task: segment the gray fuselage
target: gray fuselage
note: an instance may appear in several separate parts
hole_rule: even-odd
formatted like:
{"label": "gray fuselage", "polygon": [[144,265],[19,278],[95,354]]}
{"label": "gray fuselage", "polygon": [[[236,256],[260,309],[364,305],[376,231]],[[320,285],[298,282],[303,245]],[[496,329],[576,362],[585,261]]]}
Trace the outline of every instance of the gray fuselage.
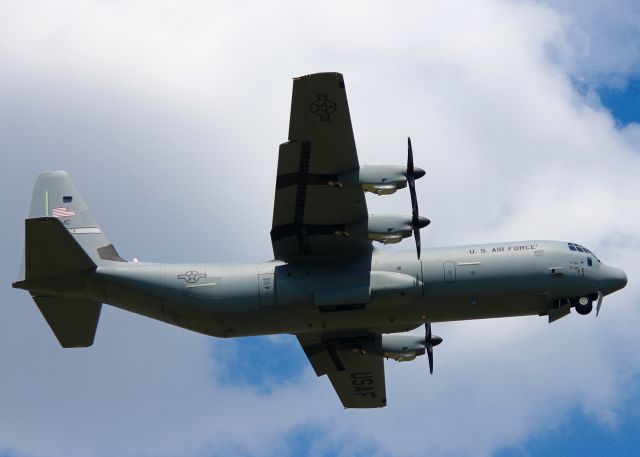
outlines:
{"label": "gray fuselage", "polygon": [[622,271],[603,264],[592,253],[572,251],[564,241],[520,241],[430,249],[424,249],[421,261],[411,252],[373,250],[370,256],[353,263],[293,265],[280,261],[238,265],[125,263],[115,262],[100,267],[86,278],[85,289],[91,298],[149,317],[212,336],[229,337],[286,333],[345,333],[365,327],[382,334],[411,330],[425,322],[546,314],[561,300],[591,295],[600,290],[606,295],[624,286],[626,277]]}

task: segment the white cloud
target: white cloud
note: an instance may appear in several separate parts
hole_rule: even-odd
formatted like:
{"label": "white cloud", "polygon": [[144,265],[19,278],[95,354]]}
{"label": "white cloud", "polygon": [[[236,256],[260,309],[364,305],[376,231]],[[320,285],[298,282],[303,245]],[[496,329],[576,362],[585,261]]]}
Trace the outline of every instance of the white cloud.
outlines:
{"label": "white cloud", "polygon": [[638,47],[640,32],[640,5],[634,1],[624,0],[580,2],[573,0],[542,0],[541,3],[549,5],[561,16],[565,29],[565,42],[554,49],[559,52],[554,55],[559,61],[579,81],[595,86],[602,84],[614,87],[623,88],[626,84],[627,76],[637,75],[640,70]]}
{"label": "white cloud", "polygon": [[[586,53],[584,45],[605,33],[585,10],[576,16],[555,4],[492,1],[389,5],[372,2],[305,4],[283,1],[273,4],[221,2],[67,2],[62,6],[35,1],[0,5],[0,118],[0,148],[4,151],[3,212],[3,277],[14,278],[20,253],[21,229],[33,176],[44,168],[68,168],[110,237],[123,254],[149,260],[252,261],[270,257],[269,238],[277,145],[286,139],[291,78],[304,73],[337,70],[345,74],[356,138],[362,163],[404,163],[406,134],[413,137],[418,162],[428,173],[418,184],[422,212],[434,222],[422,235],[428,245],[525,238],[571,239],[587,245],[608,262],[625,269],[632,281],[624,291],[606,299],[600,318],[571,316],[549,326],[540,317],[436,325],[446,342],[437,348],[435,377],[427,377],[424,359],[410,364],[387,364],[389,408],[375,411],[343,411],[326,378],[316,380],[310,369],[266,396],[245,385],[229,386],[219,382],[215,354],[228,351],[230,342],[213,340],[117,311],[105,309],[94,348],[63,352],[26,294],[4,289],[5,316],[0,322],[0,447],[39,456],[243,453],[253,455],[286,454],[292,434],[309,432],[309,454],[358,455],[363,449],[384,455],[488,455],[568,420],[570,410],[580,408],[607,426],[615,426],[627,383],[640,372],[637,333],[633,323],[638,321],[635,254],[640,244],[638,215],[640,158],[635,125],[618,131],[610,115],[573,91],[572,78],[608,74],[609,56],[624,76],[637,66],[637,56],[619,47],[617,37]],[[407,194],[369,200],[371,211],[408,212]],[[610,23],[634,29],[624,16],[614,14]]]}

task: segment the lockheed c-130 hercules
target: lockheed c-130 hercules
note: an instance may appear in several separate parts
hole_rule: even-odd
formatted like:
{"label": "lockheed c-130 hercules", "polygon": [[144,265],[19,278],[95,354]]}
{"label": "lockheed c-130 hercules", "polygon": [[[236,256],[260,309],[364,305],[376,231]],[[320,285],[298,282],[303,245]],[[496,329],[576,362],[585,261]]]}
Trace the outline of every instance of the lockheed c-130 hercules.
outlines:
{"label": "lockheed c-130 hercules", "polygon": [[[35,185],[29,217],[26,221],[23,277],[12,286],[29,291],[62,347],[84,347],[92,345],[102,304],[107,304],[211,336],[230,337],[286,333],[296,335],[318,377],[327,374],[344,407],[357,408],[380,407],[387,405],[383,358],[407,361],[426,353],[431,373],[433,369],[433,348],[443,340],[431,333],[431,322],[529,315],[548,316],[549,323],[569,314],[572,308],[582,315],[600,309],[603,297],[627,285],[625,272],[602,263],[594,253],[579,244],[557,241],[522,241],[428,249],[421,253],[420,230],[430,222],[419,214],[414,181],[426,173],[414,165],[410,139],[407,166],[363,166],[359,165],[342,74],[322,73],[294,78],[288,142],[280,144],[271,237],[275,260],[244,265],[194,264],[162,264],[125,261],[107,239],[65,171],[41,173]],[[368,215],[365,192],[386,196],[408,186],[411,199],[412,215]],[[417,251],[402,252],[374,249],[371,242],[396,243],[413,235]],[[424,335],[399,334],[425,325]]]}

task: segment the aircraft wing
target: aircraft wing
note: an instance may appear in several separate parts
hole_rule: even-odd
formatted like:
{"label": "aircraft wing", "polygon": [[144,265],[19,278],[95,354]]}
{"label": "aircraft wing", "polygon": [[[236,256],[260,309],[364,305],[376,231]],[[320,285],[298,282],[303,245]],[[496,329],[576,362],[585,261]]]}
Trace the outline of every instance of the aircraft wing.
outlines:
{"label": "aircraft wing", "polygon": [[271,236],[275,258],[288,260],[301,257],[347,255],[357,251],[368,251],[371,247],[371,241],[338,236],[344,230],[345,224],[366,221],[368,216],[364,191],[358,186],[342,186],[338,180],[339,176],[351,172],[357,172],[359,165],[342,74],[337,73],[322,73],[294,78],[288,142],[280,145],[272,228]]}
{"label": "aircraft wing", "polygon": [[381,345],[380,335],[361,337],[342,337],[338,339],[328,339],[318,336],[299,336],[298,339],[318,377],[327,374],[331,382],[345,408],[373,408],[386,406],[386,393],[383,357],[363,352],[363,348],[372,349]]}

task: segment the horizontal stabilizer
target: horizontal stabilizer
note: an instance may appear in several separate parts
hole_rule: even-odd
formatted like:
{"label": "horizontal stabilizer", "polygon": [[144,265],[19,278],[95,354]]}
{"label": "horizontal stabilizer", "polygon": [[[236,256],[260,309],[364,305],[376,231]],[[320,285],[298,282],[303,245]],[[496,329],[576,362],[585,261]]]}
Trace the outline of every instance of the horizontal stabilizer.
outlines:
{"label": "horizontal stabilizer", "polygon": [[96,266],[74,238],[57,218],[47,217],[29,219],[25,220],[25,242],[26,279],[30,280],[58,276],[71,273],[76,273],[93,270]]}
{"label": "horizontal stabilizer", "polygon": [[93,343],[102,305],[101,303],[90,300],[82,299],[72,299],[57,297],[35,296],[34,300],[60,343],[65,348],[91,346]]}

